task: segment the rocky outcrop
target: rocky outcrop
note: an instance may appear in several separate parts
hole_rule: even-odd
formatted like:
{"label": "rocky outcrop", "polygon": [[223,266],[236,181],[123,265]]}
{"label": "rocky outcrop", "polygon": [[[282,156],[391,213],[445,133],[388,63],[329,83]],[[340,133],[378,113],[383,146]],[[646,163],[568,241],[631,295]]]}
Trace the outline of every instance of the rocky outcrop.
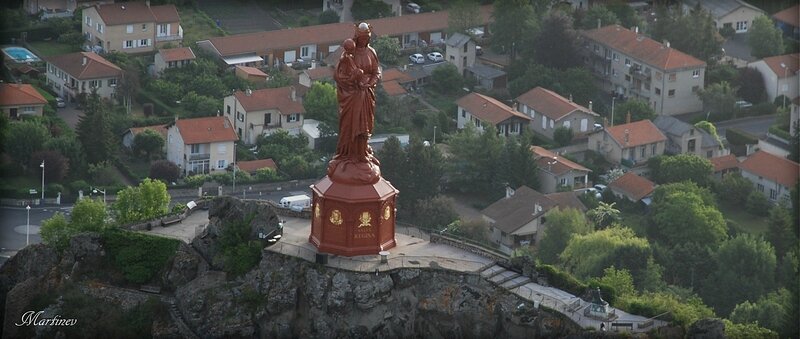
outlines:
{"label": "rocky outcrop", "polygon": [[193,280],[200,274],[206,272],[209,268],[205,260],[200,257],[199,253],[187,244],[181,243],[175,255],[168,264],[168,268],[162,277],[162,284],[165,289],[173,291],[179,286],[184,285]]}

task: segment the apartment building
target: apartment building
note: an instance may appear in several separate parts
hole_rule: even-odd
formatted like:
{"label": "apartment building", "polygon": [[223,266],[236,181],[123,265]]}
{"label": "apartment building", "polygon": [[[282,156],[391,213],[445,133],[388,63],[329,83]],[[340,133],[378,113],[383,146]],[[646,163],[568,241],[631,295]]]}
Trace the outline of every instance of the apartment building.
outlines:
{"label": "apartment building", "polygon": [[183,30],[180,24],[180,18],[174,5],[167,5],[151,6],[149,1],[143,2],[130,2],[98,5],[84,9],[82,13],[82,32],[86,39],[85,49],[99,53],[103,52],[120,51],[126,53],[139,53],[152,52],[167,43],[172,42],[178,44],[183,40]]}
{"label": "apartment building", "polygon": [[701,111],[704,105],[696,93],[704,88],[704,82],[706,63],[694,57],[670,47],[669,42],[660,43],[639,33],[637,28],[627,29],[616,24],[581,32],[585,63],[600,81],[602,88],[618,96],[640,98],[648,102],[659,115],[674,115]]}

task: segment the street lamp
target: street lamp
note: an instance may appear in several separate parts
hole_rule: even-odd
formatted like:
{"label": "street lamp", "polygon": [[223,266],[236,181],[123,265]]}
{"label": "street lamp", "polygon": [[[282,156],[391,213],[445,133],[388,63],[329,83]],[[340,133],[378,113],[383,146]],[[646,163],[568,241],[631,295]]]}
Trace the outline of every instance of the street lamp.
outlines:
{"label": "street lamp", "polygon": [[433,129],[433,143],[435,146],[436,142],[436,132],[437,126],[434,126]]}
{"label": "street lamp", "polygon": [[612,128],[614,124],[614,117],[615,99],[616,98],[615,94],[612,94],[612,99],[611,116],[611,124]]}
{"label": "street lamp", "polygon": [[234,142],[233,157],[234,157],[233,164],[233,171],[232,190],[233,194],[235,194],[236,190],[236,145]]}
{"label": "street lamp", "polygon": [[26,246],[29,245],[30,224],[30,209],[31,209],[30,205],[27,205],[26,209],[27,213],[26,232]]}
{"label": "street lamp", "polygon": [[[780,65],[784,70],[784,78],[788,77],[787,76],[788,67],[787,67],[785,63],[781,63]],[[782,103],[783,109],[785,109],[785,107],[786,95],[783,95],[782,93],[783,99],[783,105]],[[778,92],[778,88],[776,88],[776,96]],[[778,82],[776,80],[776,86],[778,86]],[[785,90],[780,91],[783,92],[785,92]]]}
{"label": "street lamp", "polygon": [[45,177],[44,173],[45,169],[45,162],[43,159],[42,162],[40,165],[40,166],[42,169],[42,183],[41,200],[40,204],[44,205],[44,200],[45,190],[44,186],[45,182]]}
{"label": "street lamp", "polygon": [[92,192],[96,194],[98,193],[98,192],[103,194],[103,203],[106,204],[106,192],[105,190],[101,190],[95,187],[96,188],[92,188]]}

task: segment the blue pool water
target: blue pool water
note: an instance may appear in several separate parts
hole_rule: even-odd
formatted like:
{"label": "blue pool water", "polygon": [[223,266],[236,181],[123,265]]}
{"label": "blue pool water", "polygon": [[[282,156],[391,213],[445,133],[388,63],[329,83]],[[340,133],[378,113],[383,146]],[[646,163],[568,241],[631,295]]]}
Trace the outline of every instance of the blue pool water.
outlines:
{"label": "blue pool water", "polygon": [[19,47],[8,47],[3,49],[3,52],[16,62],[32,62],[41,61],[38,57],[31,52],[25,48]]}

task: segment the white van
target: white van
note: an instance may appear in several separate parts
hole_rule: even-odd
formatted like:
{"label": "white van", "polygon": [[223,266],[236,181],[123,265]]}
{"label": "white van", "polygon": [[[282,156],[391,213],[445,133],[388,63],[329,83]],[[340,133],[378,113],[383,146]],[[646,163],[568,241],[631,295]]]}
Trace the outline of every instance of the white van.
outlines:
{"label": "white van", "polygon": [[302,195],[298,195],[283,197],[280,201],[278,205],[283,208],[300,209],[307,208],[311,208],[311,198],[304,194]]}

